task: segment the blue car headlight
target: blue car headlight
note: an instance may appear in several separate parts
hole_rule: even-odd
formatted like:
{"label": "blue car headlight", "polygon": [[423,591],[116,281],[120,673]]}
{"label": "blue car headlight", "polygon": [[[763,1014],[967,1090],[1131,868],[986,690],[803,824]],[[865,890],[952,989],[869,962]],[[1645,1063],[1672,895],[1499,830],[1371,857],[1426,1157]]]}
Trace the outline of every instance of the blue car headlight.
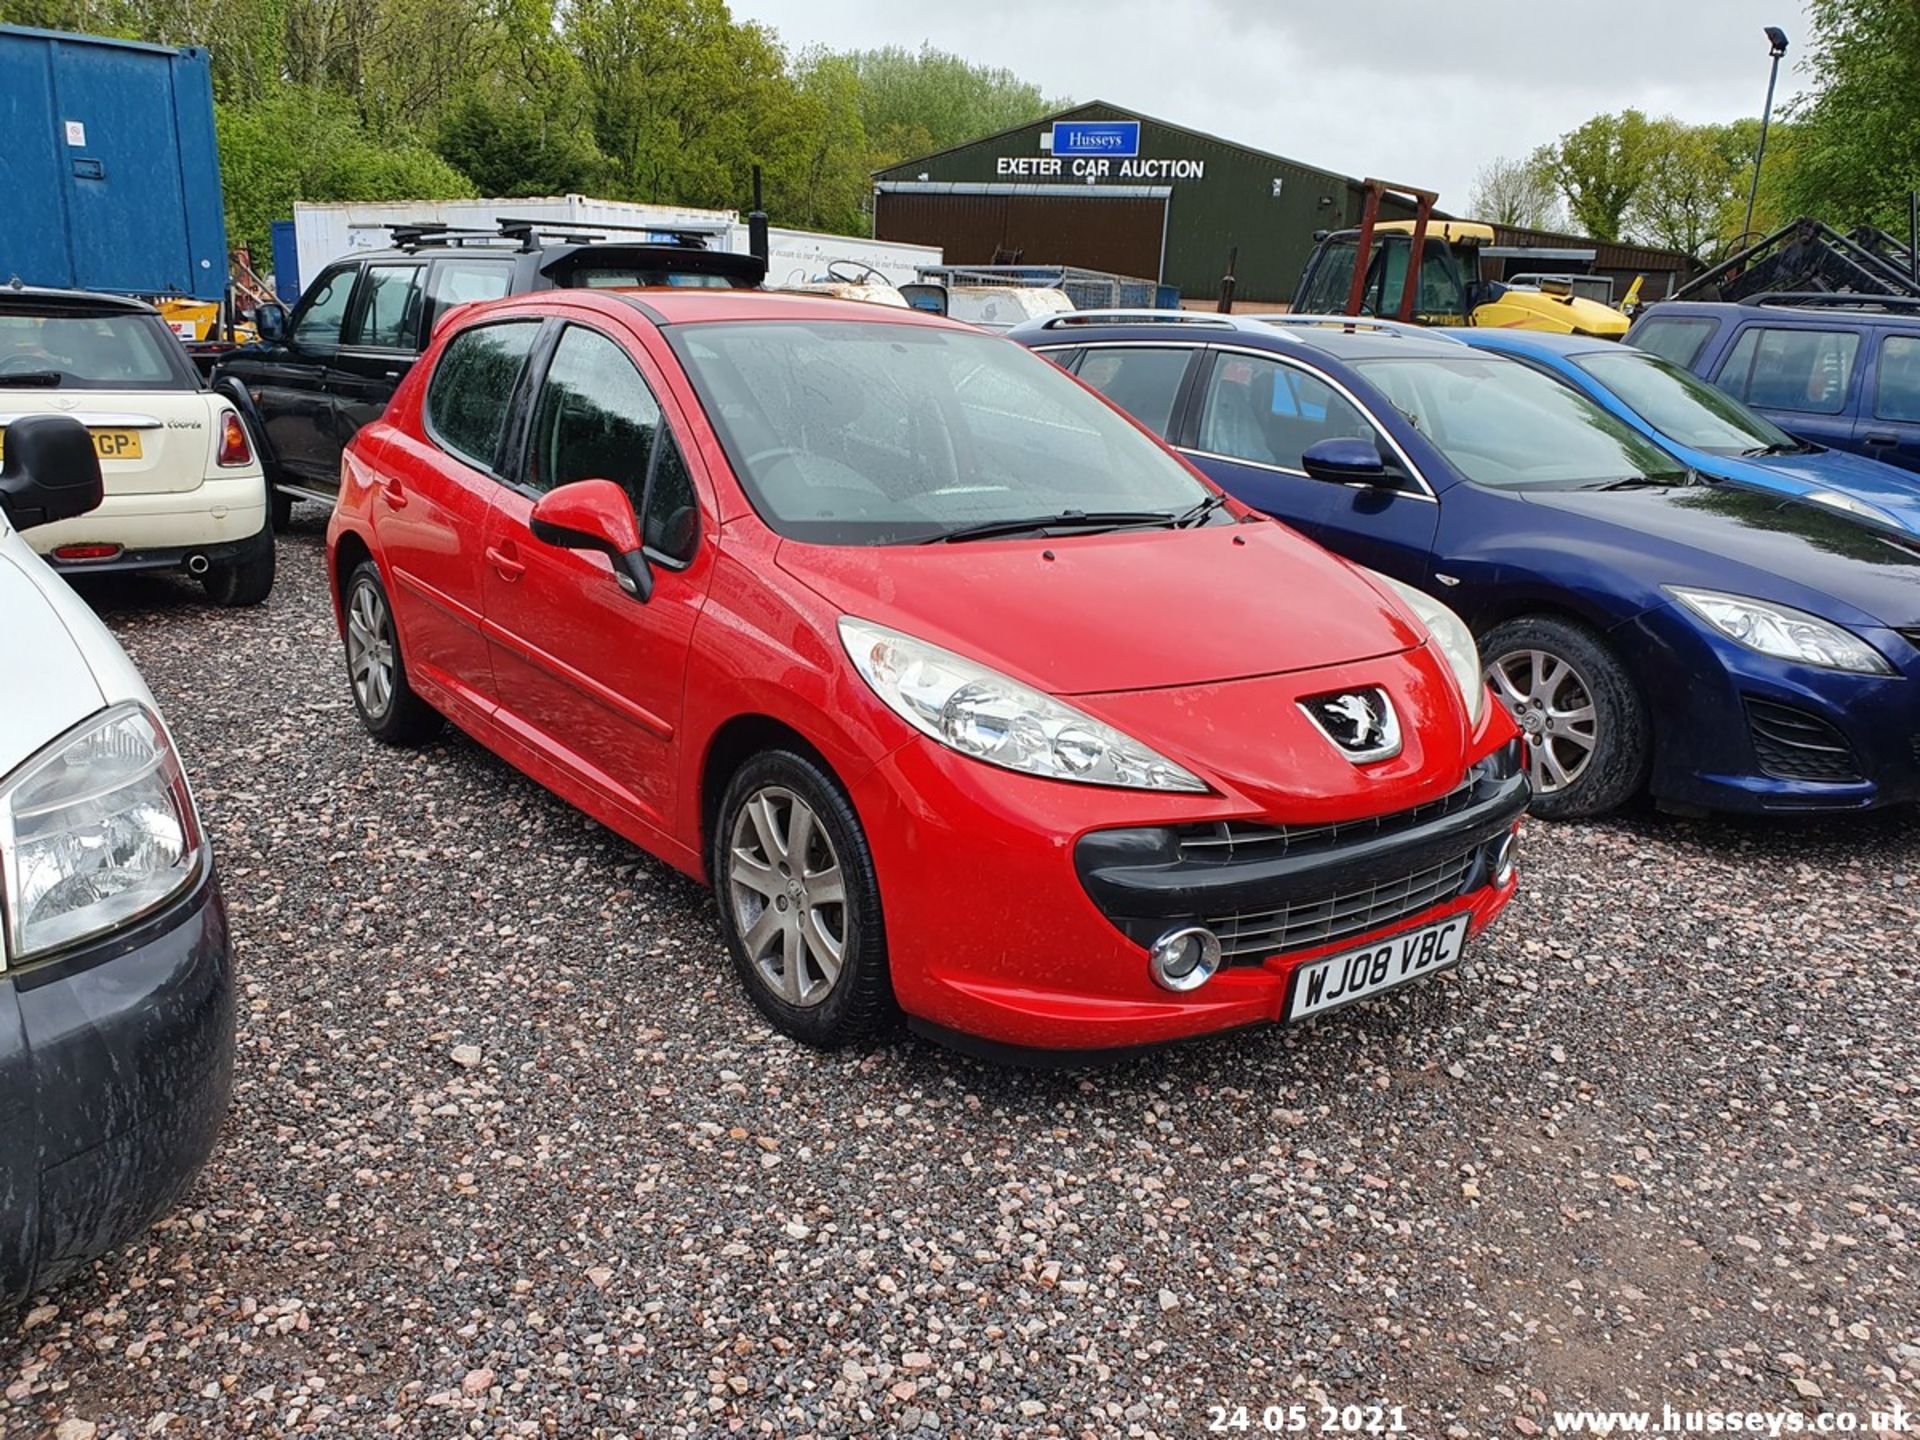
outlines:
{"label": "blue car headlight", "polygon": [[1768,601],[1708,590],[1666,585],[1664,591],[1722,635],[1757,652],[1776,658],[1833,670],[1867,674],[1894,674],[1893,666],[1868,643],[1842,627],[1801,610]]}

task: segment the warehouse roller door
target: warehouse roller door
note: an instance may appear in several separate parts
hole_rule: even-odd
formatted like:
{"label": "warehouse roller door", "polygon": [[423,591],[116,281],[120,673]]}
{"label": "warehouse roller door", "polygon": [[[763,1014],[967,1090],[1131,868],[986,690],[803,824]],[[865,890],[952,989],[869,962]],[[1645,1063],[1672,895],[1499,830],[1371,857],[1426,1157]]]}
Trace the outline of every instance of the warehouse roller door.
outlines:
{"label": "warehouse roller door", "polygon": [[1067,265],[1156,280],[1162,277],[1167,198],[1166,194],[1032,193],[1035,187],[1001,193],[930,193],[883,186],[875,198],[875,238],[942,247],[947,265],[988,264],[1002,251],[1020,252],[1024,264]]}

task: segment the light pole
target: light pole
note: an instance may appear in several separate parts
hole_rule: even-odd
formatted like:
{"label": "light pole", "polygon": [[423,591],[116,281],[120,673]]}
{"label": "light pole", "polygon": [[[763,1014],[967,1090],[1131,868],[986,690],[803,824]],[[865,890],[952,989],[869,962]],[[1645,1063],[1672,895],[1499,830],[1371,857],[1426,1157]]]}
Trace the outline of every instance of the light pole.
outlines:
{"label": "light pole", "polygon": [[1788,39],[1784,31],[1775,25],[1763,28],[1770,45],[1771,65],[1765,106],[1741,237],[1739,243],[1744,246],[1752,232],[1752,219],[1772,108],[1779,64],[1788,47]]}

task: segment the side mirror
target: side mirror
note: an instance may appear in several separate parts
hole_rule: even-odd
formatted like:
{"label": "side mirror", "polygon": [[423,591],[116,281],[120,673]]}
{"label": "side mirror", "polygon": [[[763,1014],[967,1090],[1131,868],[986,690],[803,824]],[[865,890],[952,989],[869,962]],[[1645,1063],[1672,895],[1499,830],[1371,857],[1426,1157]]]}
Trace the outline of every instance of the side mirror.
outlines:
{"label": "side mirror", "polygon": [[284,306],[275,300],[255,306],[251,313],[251,318],[257,333],[262,340],[277,343],[286,339],[289,329],[288,314]]}
{"label": "side mirror", "polygon": [[624,489],[610,480],[588,479],[562,485],[542,496],[533,508],[529,525],[535,539],[560,548],[597,551],[610,557],[617,582],[631,595],[643,602],[650,599],[654,581],[632,506]]}
{"label": "side mirror", "polygon": [[929,282],[904,284],[898,287],[900,294],[906,301],[909,307],[923,312],[944,316],[949,313],[949,300],[947,287],[943,284]]}
{"label": "side mirror", "polygon": [[1308,476],[1316,480],[1343,485],[1379,486],[1388,483],[1388,470],[1374,440],[1355,437],[1337,437],[1318,441],[1303,451],[1302,464]]}
{"label": "side mirror", "polygon": [[15,528],[22,530],[86,514],[101,503],[105,491],[98,457],[89,430],[69,416],[47,414],[22,417],[6,426],[0,445],[0,503]]}

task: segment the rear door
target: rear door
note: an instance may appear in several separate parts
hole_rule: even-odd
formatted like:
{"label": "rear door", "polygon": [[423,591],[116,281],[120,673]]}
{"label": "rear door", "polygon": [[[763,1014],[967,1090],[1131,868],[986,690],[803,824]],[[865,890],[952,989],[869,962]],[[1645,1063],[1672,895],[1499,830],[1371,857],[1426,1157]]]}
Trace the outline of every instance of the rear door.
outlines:
{"label": "rear door", "polygon": [[509,421],[544,322],[537,316],[474,325],[453,336],[440,354],[423,396],[419,427],[387,426],[375,432],[384,443],[355,447],[351,464],[364,465],[366,482],[378,487],[369,506],[409,669],[416,680],[485,717],[495,706],[495,681],[482,626],[482,554],[497,495],[502,491]]}
{"label": "rear door", "polygon": [[[563,794],[571,786],[659,831],[670,831],[684,680],[692,631],[707,590],[709,563],[699,537],[711,513],[664,401],[665,381],[630,336],[569,320],[548,352],[509,485],[498,488],[484,553],[483,602],[499,701],[495,722],[560,770]],[[562,485],[585,479],[609,479],[624,488],[639,520],[656,581],[650,599],[640,602],[617,584],[609,558],[595,552],[558,548],[533,538],[529,521],[537,498]]]}
{"label": "rear door", "polygon": [[1076,376],[1162,438],[1170,438],[1184,393],[1184,385],[1202,349],[1191,345],[1117,342],[1089,345],[1074,354],[1051,353],[1048,357],[1070,369]]}
{"label": "rear door", "polygon": [[1856,449],[1853,413],[1863,354],[1862,335],[1855,329],[1753,322],[1741,326],[1713,378],[1718,385],[1801,439],[1841,449]]}
{"label": "rear door", "polygon": [[325,270],[306,291],[291,315],[286,340],[236,358],[225,367],[251,391],[272,457],[285,474],[281,477],[325,499],[336,491],[340,444],[334,437],[334,412],[326,375],[341,345],[361,265],[348,261]]}
{"label": "rear door", "polygon": [[[1386,432],[1343,385],[1315,369],[1262,352],[1220,348],[1210,351],[1177,431],[1176,447],[1238,500],[1288,523],[1340,555],[1418,586],[1427,584],[1439,508],[1433,494]],[[1320,440],[1343,437],[1372,439],[1394,472],[1391,485],[1366,487],[1341,485],[1312,479],[1304,471],[1302,453]]]}
{"label": "rear door", "polygon": [[[315,483],[331,491],[337,485],[339,454],[360,428],[381,415],[405,373],[422,347],[426,265],[418,261],[376,261],[367,263],[342,332],[341,343],[331,357],[324,382],[332,400],[332,421],[313,454],[335,483],[328,486],[325,476],[316,475]],[[333,455],[330,467],[324,463],[327,450]]]}
{"label": "rear door", "polygon": [[1869,372],[1862,380],[1863,401],[1855,428],[1856,449],[1867,456],[1913,471],[1920,471],[1920,329],[1877,332],[1872,337],[1874,343]]}

